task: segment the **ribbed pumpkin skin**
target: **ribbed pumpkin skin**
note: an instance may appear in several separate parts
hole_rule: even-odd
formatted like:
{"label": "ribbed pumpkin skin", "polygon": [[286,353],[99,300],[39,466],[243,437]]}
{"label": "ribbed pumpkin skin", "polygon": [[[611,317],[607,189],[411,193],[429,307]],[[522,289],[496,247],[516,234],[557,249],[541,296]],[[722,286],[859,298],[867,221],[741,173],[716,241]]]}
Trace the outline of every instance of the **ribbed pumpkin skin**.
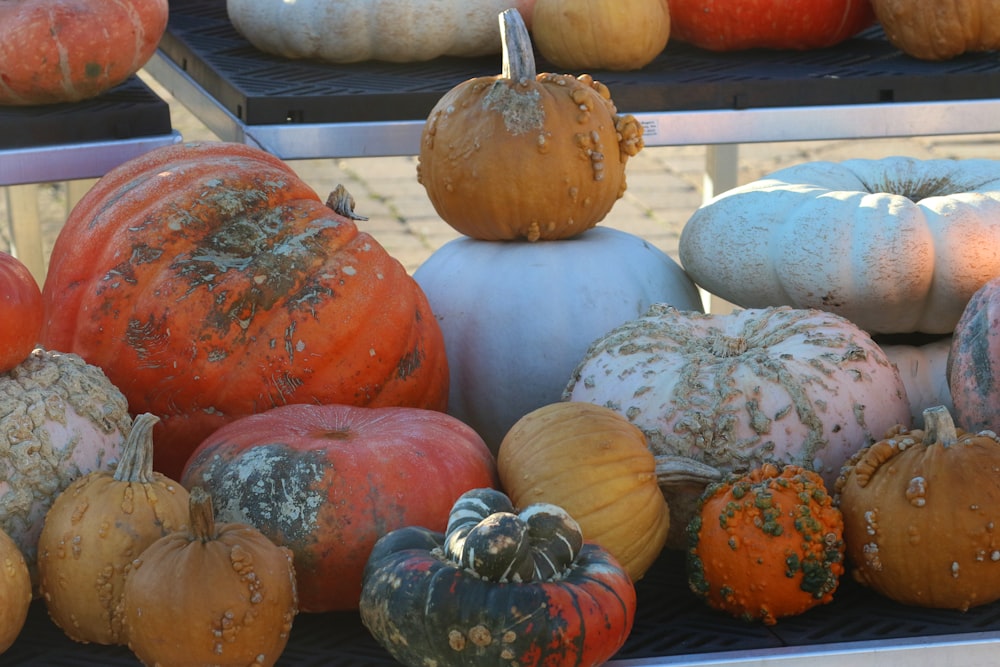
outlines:
{"label": "ribbed pumpkin skin", "polygon": [[875,13],[891,43],[909,55],[926,60],[946,60],[966,52],[987,51],[1000,48],[1000,0],[960,0],[944,3],[939,0],[871,0]]}
{"label": "ribbed pumpkin skin", "polygon": [[472,429],[456,419],[438,411],[388,407],[376,409],[336,405],[291,405],[241,419],[215,432],[195,451],[180,481],[187,487],[201,486],[212,494],[218,521],[248,523],[294,553],[301,610],[313,612],[357,608],[363,568],[376,541],[389,531],[407,525],[427,525],[443,531],[451,504],[466,490],[498,485],[493,455]]}
{"label": "ribbed pumpkin skin", "polygon": [[953,335],[947,361],[947,378],[952,400],[955,422],[962,428],[972,432],[996,428],[1000,411],[1000,278],[993,278],[975,292],[963,311]]}
{"label": "ribbed pumpkin skin", "polygon": [[34,105],[77,101],[95,96],[123,82],[142,67],[153,54],[166,28],[168,16],[168,0],[117,0],[113,2],[70,0],[5,0],[0,6],[0,105]]}
{"label": "ribbed pumpkin skin", "polygon": [[324,205],[286,164],[262,151],[234,143],[196,143],[159,149],[118,167],[99,181],[74,209],[54,246],[43,294],[45,310],[42,339],[48,348],[75,352],[103,369],[128,398],[132,412],[150,412],[163,419],[155,435],[155,469],[176,479],[192,450],[212,431],[235,418],[287,403],[341,403],[359,405],[404,405],[443,410],[447,403],[448,371],[441,332],[421,289],[376,240]]}

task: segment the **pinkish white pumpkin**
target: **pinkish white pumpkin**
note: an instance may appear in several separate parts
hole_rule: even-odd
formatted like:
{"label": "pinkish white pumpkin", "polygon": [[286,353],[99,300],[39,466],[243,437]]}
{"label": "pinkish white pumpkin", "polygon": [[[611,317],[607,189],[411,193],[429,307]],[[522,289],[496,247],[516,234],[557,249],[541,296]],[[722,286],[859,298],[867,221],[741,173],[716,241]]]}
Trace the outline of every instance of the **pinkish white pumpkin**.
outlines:
{"label": "pinkish white pumpkin", "polygon": [[910,403],[913,428],[923,428],[923,413],[926,409],[937,406],[943,406],[950,411],[954,409],[948,381],[947,368],[949,354],[952,344],[952,336],[946,336],[927,341],[920,340],[885,342],[876,338],[888,358],[898,369]]}

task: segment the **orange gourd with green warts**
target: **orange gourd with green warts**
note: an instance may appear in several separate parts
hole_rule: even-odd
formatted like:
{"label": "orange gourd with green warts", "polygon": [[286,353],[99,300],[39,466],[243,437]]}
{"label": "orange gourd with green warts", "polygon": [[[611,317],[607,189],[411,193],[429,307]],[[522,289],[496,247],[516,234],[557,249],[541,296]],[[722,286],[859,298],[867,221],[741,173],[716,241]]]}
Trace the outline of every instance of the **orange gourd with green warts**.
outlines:
{"label": "orange gourd with green warts", "polygon": [[712,607],[738,617],[774,625],[779,618],[798,614],[818,605],[830,602],[844,571],[843,520],[818,474],[795,465],[765,464],[742,476],[732,476],[708,487],[701,500],[700,513],[689,525],[688,577],[690,588]]}

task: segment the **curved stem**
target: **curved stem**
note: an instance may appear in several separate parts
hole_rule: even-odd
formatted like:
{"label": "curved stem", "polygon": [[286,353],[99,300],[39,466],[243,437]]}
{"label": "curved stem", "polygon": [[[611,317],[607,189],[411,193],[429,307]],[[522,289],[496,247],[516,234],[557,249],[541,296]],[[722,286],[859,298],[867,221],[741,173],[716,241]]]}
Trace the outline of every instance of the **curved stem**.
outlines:
{"label": "curved stem", "polygon": [[660,487],[667,487],[679,485],[697,483],[706,485],[723,479],[723,473],[716,468],[688,457],[663,455],[656,455],[655,460],[655,473]]}
{"label": "curved stem", "polygon": [[499,18],[502,43],[502,78],[512,80],[519,84],[523,84],[535,80],[537,74],[533,51],[528,30],[520,14],[517,9],[511,8],[500,13]]}
{"label": "curved stem", "polygon": [[152,434],[153,428],[160,419],[156,415],[149,413],[143,413],[136,416],[122,449],[121,457],[113,476],[116,481],[146,484],[153,482],[153,441]]}

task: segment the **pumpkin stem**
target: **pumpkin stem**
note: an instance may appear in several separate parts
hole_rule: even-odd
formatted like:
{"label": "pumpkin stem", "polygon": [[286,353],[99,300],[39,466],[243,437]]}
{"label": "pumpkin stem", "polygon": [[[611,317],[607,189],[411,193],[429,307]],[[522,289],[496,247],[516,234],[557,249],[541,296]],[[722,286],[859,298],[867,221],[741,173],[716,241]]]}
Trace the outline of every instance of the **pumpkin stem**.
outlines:
{"label": "pumpkin stem", "polygon": [[688,457],[665,455],[656,455],[655,460],[655,472],[659,486],[664,488],[674,486],[678,486],[696,483],[705,485],[722,480],[723,476],[722,472],[716,468]]}
{"label": "pumpkin stem", "polygon": [[326,206],[338,214],[351,220],[368,221],[368,217],[359,215],[354,212],[355,202],[354,198],[342,184],[338,184],[328,197],[326,202]]}
{"label": "pumpkin stem", "polygon": [[535,80],[537,72],[529,33],[521,15],[516,8],[510,8],[500,13],[499,18],[502,47],[502,65],[501,76],[522,85]]}
{"label": "pumpkin stem", "polygon": [[923,444],[927,445],[939,443],[943,446],[947,447],[956,443],[958,439],[956,428],[952,417],[945,406],[936,406],[923,410],[924,428]]}
{"label": "pumpkin stem", "polygon": [[211,495],[200,486],[195,486],[190,491],[189,499],[190,517],[190,531],[192,538],[205,543],[217,538]]}
{"label": "pumpkin stem", "polygon": [[153,474],[153,441],[152,434],[153,428],[160,419],[156,415],[149,413],[141,413],[135,419],[123,446],[121,457],[113,476],[116,481],[144,484],[148,484],[154,481]]}

